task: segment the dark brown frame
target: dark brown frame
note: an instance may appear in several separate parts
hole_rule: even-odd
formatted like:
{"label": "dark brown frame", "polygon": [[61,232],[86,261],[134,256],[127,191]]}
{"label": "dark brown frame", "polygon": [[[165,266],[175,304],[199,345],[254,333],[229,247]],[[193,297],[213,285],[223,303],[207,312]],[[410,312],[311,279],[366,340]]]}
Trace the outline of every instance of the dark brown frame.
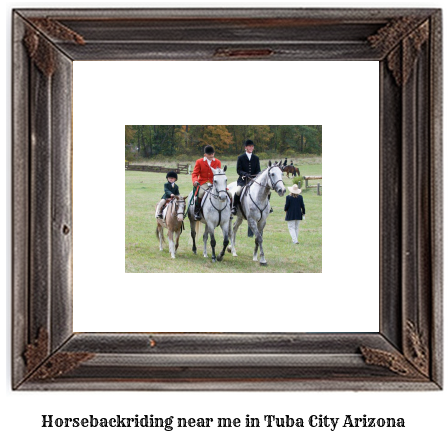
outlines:
{"label": "dark brown frame", "polygon": [[[75,389],[178,390],[429,390],[442,388],[442,62],[441,9],[183,9],[25,10],[13,11],[13,389],[30,390]],[[177,59],[227,61],[238,60],[379,60],[380,107],[380,333],[214,333],[73,333],[72,326],[72,60]]]}

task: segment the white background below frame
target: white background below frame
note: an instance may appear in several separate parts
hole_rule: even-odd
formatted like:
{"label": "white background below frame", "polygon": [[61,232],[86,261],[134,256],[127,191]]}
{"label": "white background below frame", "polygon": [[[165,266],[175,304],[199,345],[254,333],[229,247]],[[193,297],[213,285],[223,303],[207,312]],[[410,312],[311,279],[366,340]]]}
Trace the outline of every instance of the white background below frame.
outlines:
{"label": "white background below frame", "polygon": [[[179,61],[137,62],[133,61],[93,62],[75,61],[74,69],[74,331],[103,332],[377,332],[379,328],[379,100],[378,63],[362,61],[276,62],[213,62]],[[323,124],[323,173],[326,185],[323,200],[323,272],[318,274],[174,274],[173,281],[167,282],[167,274],[124,274],[125,191],[123,163],[124,128],[126,124],[284,124]],[[285,245],[290,243],[285,222]],[[160,175],[161,196],[165,178]],[[154,251],[159,250],[154,236]],[[149,217],[151,232],[155,225]],[[304,249],[298,247],[298,258]],[[240,252],[239,257],[252,257]]]}

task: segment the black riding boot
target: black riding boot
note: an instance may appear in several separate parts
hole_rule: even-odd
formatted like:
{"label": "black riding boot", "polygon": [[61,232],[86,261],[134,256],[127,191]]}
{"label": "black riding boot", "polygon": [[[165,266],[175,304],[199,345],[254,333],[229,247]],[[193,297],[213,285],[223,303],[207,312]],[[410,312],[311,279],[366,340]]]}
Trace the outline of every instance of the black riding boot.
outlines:
{"label": "black riding boot", "polygon": [[194,215],[196,221],[201,220],[201,205],[202,199],[198,197],[196,200],[195,204]]}
{"label": "black riding boot", "polygon": [[236,215],[237,213],[237,208],[240,200],[240,196],[236,194],[235,194],[233,198],[233,204],[231,212],[232,215]]}

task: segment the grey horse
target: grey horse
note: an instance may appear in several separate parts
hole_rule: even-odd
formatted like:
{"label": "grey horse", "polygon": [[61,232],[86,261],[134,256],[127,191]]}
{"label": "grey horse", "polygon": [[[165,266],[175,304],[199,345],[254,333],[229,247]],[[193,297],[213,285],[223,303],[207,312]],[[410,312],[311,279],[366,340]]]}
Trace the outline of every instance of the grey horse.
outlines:
{"label": "grey horse", "polygon": [[[227,177],[225,173],[227,166],[223,168],[212,169],[214,176],[213,183],[204,195],[202,199],[202,217],[201,221],[196,221],[194,217],[194,203],[190,202],[188,210],[188,217],[190,221],[191,235],[193,242],[192,250],[196,255],[196,236],[199,232],[201,222],[206,225],[203,237],[204,246],[203,255],[207,258],[207,242],[208,236],[210,233],[212,252],[212,262],[218,261],[222,261],[226,249],[230,241],[231,231],[231,204],[230,199],[227,193]],[[217,258],[215,252],[216,242],[214,232],[219,225],[222,229],[224,241],[222,250]],[[193,192],[190,192],[188,199],[192,200]]]}
{"label": "grey horse", "polygon": [[[240,196],[240,205],[238,209],[236,218],[231,235],[231,242],[228,250],[233,256],[237,256],[235,245],[236,233],[243,220],[246,219],[255,236],[255,246],[252,260],[257,261],[258,247],[260,250],[260,265],[266,266],[267,262],[264,255],[263,244],[263,232],[270,209],[270,205],[268,195],[272,189],[281,197],[285,194],[286,189],[282,180],[282,170],[276,162],[273,166],[270,160],[268,167],[257,175],[243,190]],[[232,183],[229,187],[229,191],[233,194],[236,189],[236,183]]]}

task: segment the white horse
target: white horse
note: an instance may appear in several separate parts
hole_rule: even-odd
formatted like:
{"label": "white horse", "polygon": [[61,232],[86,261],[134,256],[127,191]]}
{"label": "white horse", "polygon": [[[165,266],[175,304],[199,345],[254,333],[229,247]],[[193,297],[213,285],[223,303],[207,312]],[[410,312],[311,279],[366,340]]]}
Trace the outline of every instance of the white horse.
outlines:
{"label": "white horse", "polygon": [[[263,242],[263,232],[270,209],[270,205],[268,197],[271,190],[276,191],[279,196],[284,196],[286,189],[282,180],[282,170],[278,164],[271,165],[270,160],[268,168],[261,172],[250,182],[243,188],[240,197],[240,203],[237,212],[236,220],[231,235],[231,242],[228,250],[233,256],[237,256],[235,245],[236,233],[243,220],[246,219],[255,236],[255,247],[252,260],[257,261],[258,248],[260,248],[260,265],[267,265],[262,244]],[[236,183],[232,183],[229,187],[229,190],[233,195],[237,187]]]}
{"label": "white horse", "polygon": [[[191,233],[193,241],[193,247],[192,249],[195,254],[197,249],[195,239],[201,222],[207,225],[203,236],[204,246],[203,255],[207,258],[207,245],[208,233],[211,237],[212,257],[212,262],[218,261],[222,261],[226,249],[230,241],[231,229],[231,204],[230,199],[227,193],[227,177],[225,173],[227,166],[223,168],[212,169],[214,176],[213,183],[202,197],[202,220],[196,221],[194,217],[194,202],[190,202],[188,209],[188,217],[190,221]],[[214,231],[219,225],[222,230],[224,239],[223,248],[218,257],[216,259],[215,250],[216,243]],[[193,192],[190,192],[188,199],[192,200]]]}
{"label": "white horse", "polygon": [[163,228],[167,228],[169,241],[169,251],[172,259],[174,259],[178,247],[180,234],[182,233],[182,230],[184,215],[186,204],[185,198],[180,196],[175,196],[166,207],[165,218],[165,222],[161,219],[157,219],[156,235],[159,239],[159,250],[163,251],[162,243],[164,240]]}

